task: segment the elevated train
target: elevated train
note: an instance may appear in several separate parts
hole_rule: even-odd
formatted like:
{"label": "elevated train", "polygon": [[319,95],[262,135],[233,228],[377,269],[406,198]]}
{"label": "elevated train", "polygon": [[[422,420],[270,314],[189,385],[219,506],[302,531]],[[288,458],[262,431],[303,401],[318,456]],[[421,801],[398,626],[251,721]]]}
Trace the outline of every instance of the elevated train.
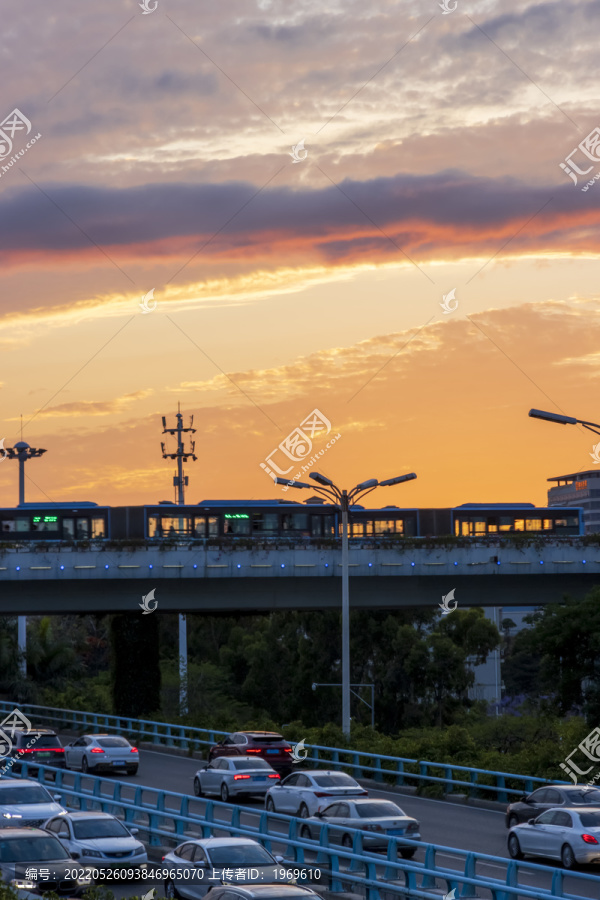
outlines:
{"label": "elevated train", "polygon": [[[341,536],[341,516],[336,508],[315,497],[303,503],[284,500],[206,500],[194,505],[179,506],[166,500],[153,505],[107,507],[90,502],[70,503],[26,503],[14,508],[0,508],[0,542],[136,540],[157,541],[175,539],[206,540],[248,538],[332,539]],[[532,504],[466,504],[452,508],[407,509],[391,506],[375,509],[353,506],[350,512],[350,536],[354,539],[451,536],[475,539],[521,533],[551,537],[582,535],[584,531],[583,509],[567,507],[536,507]]]}

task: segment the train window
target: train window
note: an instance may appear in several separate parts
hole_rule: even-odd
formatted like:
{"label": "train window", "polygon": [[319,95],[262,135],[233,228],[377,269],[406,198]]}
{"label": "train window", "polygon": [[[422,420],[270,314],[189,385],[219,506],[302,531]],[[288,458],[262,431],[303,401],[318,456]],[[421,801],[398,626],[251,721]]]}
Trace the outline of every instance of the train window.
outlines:
{"label": "train window", "polygon": [[395,534],[395,520],[377,520],[374,522],[375,530],[375,534]]}
{"label": "train window", "polygon": [[520,518],[514,520],[514,530],[518,532],[526,531],[525,530],[525,523],[524,519]]}
{"label": "train window", "polygon": [[237,536],[250,534],[250,519],[248,514],[243,514],[239,513],[231,514],[225,513],[224,532],[227,535],[232,535]]}
{"label": "train window", "polygon": [[512,517],[504,516],[499,518],[499,531],[509,531],[513,530],[513,521]]}
{"label": "train window", "polygon": [[181,516],[162,516],[160,523],[159,532],[156,536],[161,537],[170,537],[183,535],[184,536],[189,534],[191,521],[189,516],[179,515]]}
{"label": "train window", "polygon": [[542,530],[542,523],[541,519],[526,518],[526,530],[529,531],[538,531],[538,532]]}
{"label": "train window", "polygon": [[64,539],[74,539],[75,532],[74,529],[74,518],[63,518],[62,522],[63,536]]}
{"label": "train window", "polygon": [[199,538],[204,538],[206,534],[206,517],[195,517],[194,522],[194,537]]}
{"label": "train window", "polygon": [[551,519],[544,519],[543,522],[543,529],[546,530],[553,530],[554,526],[554,521]]}
{"label": "train window", "polygon": [[352,537],[364,537],[364,522],[356,522],[350,524],[350,533]]}
{"label": "train window", "polygon": [[89,538],[89,520],[86,518],[78,518],[76,524],[76,538],[79,540],[85,540]]}
{"label": "train window", "polygon": [[311,537],[318,537],[322,536],[322,517],[318,515],[311,515]]}
{"label": "train window", "polygon": [[156,516],[149,516],[148,521],[148,535],[151,539],[159,536],[159,518]]}
{"label": "train window", "polygon": [[330,537],[334,535],[334,516],[324,516],[323,519],[323,531],[324,535]]}
{"label": "train window", "polygon": [[485,534],[487,530],[487,523],[485,519],[472,519],[472,533],[477,534]]}
{"label": "train window", "polygon": [[252,530],[256,532],[269,533],[277,533],[278,529],[278,517],[277,513],[261,513],[259,512],[252,515]]}
{"label": "train window", "polygon": [[106,537],[105,522],[103,518],[93,518],[91,521],[91,534],[92,538],[97,539],[102,539]]}
{"label": "train window", "polygon": [[373,535],[374,531],[374,524],[372,520],[369,520],[365,522],[365,535],[369,536]]}
{"label": "train window", "polygon": [[498,517],[489,517],[487,523],[488,533],[498,533]]}
{"label": "train window", "polygon": [[219,519],[216,517],[208,517],[208,537],[217,537],[219,534]]}
{"label": "train window", "polygon": [[293,530],[300,531],[308,531],[308,515],[303,513],[299,514],[294,513],[296,514],[292,514],[292,526]]}
{"label": "train window", "polygon": [[36,532],[57,532],[59,528],[58,516],[54,515],[41,516],[33,516],[32,521],[32,531]]}

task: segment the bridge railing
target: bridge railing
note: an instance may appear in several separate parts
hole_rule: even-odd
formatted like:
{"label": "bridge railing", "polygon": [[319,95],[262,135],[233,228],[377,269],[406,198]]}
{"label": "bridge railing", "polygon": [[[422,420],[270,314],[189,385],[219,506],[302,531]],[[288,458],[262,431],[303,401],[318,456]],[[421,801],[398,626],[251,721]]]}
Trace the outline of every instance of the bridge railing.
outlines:
{"label": "bridge railing", "polygon": [[[437,762],[390,756],[358,750],[351,750],[320,745],[310,745],[310,752],[305,760],[318,766],[347,771],[355,777],[398,786],[414,786],[441,785],[445,793],[467,793],[472,798],[480,797],[505,802],[529,792],[539,785],[551,783],[566,783],[557,778],[553,781],[537,777]],[[26,704],[17,704],[11,701],[0,701],[0,714],[11,712],[16,706],[37,725],[50,725],[76,731],[103,731],[129,735],[138,742],[145,741],[165,747],[174,747],[189,751],[213,745],[228,732],[111,715]]]}
{"label": "bridge railing", "polygon": [[[387,856],[363,849],[362,831],[343,829],[352,836],[353,849],[337,846],[328,824],[321,824],[319,840],[308,839],[298,834],[306,820],[274,812],[248,810],[238,806],[144,786],[40,766],[36,779],[46,784],[46,775],[54,777],[54,789],[73,807],[84,810],[101,810],[115,815],[128,825],[137,827],[145,834],[150,847],[175,846],[192,837],[208,837],[217,832],[252,838],[274,853],[281,846],[285,853],[293,855],[294,864],[307,866],[306,853],[315,858],[311,865],[325,868],[332,892],[343,892],[353,885],[363,887],[368,900],[382,900],[381,894],[407,894],[439,900],[438,881],[444,882],[447,893],[455,889],[464,900],[479,898],[481,888],[490,892],[492,900],[510,900],[525,897],[543,900],[559,897],[575,900],[589,896],[585,888],[591,886],[595,897],[600,886],[600,878],[585,873],[569,872],[520,860],[514,860],[401,838],[389,837]],[[398,849],[407,847],[425,850],[424,863],[398,858]],[[457,861],[459,868],[451,869],[438,862],[438,856],[449,856]],[[572,880],[577,892],[564,893],[564,876]],[[255,825],[241,824],[241,813],[258,820]],[[485,868],[503,871],[503,877],[490,877]],[[548,886],[531,887],[532,876],[538,878]],[[23,764],[21,777],[27,777],[27,764]],[[132,799],[122,796],[128,792],[134,795]]]}

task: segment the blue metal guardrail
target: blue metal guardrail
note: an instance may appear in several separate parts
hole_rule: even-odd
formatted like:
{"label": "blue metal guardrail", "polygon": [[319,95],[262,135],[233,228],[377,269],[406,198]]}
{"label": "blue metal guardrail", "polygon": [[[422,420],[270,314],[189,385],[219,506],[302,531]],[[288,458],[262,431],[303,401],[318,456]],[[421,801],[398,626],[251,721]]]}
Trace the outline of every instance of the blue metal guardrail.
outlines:
{"label": "blue metal guardrail", "polygon": [[[458,789],[467,791],[472,798],[479,795],[502,802],[509,802],[509,796],[518,796],[532,791],[537,785],[552,783],[567,783],[557,779],[551,782],[542,778],[436,762],[388,756],[361,751],[349,750],[318,745],[309,745],[311,752],[305,761],[330,768],[348,770],[357,778],[370,778],[378,782],[388,782],[398,786],[411,785],[442,784],[448,794]],[[0,713],[9,713],[16,707],[37,723],[52,724],[72,730],[111,731],[134,736],[136,741],[146,740],[154,744],[188,750],[203,746],[211,746],[228,732],[109,715],[15,703],[11,701],[0,701]]]}
{"label": "blue metal guardrail", "polygon": [[[462,900],[479,897],[477,889],[489,890],[493,900],[511,900],[523,897],[551,900],[557,897],[580,900],[590,895],[564,892],[564,878],[573,879],[577,887],[594,886],[593,896],[597,896],[600,877],[578,872],[565,873],[560,869],[437,845],[389,837],[387,856],[363,850],[361,831],[345,829],[353,838],[352,850],[335,845],[330,837],[330,826],[322,824],[319,841],[297,837],[303,819],[265,811],[251,811],[238,806],[177,793],[43,766],[39,766],[37,780],[46,783],[46,773],[54,778],[54,789],[79,809],[102,809],[139,828],[146,836],[150,846],[176,845],[193,837],[210,837],[215,831],[255,839],[272,852],[274,845],[284,845],[286,854],[293,853],[294,865],[325,865],[331,892],[341,892],[354,885],[365,887],[367,900],[382,900],[381,892],[439,899],[438,880],[445,883],[447,892],[455,889]],[[398,859],[398,845],[424,849],[424,863]],[[450,855],[462,865],[462,871],[445,867],[436,861],[439,854]],[[505,869],[504,879],[493,878],[481,871],[485,866]],[[537,874],[550,883],[549,887],[533,887],[525,882]],[[252,813],[258,818],[258,826],[241,825],[241,815]],[[27,764],[22,764],[21,777],[27,777]],[[305,853],[316,855],[315,861],[307,862]],[[123,797],[124,790],[134,795],[132,800]],[[195,813],[189,805],[202,810]],[[72,788],[64,782],[72,779]],[[91,790],[83,785],[92,782]]]}

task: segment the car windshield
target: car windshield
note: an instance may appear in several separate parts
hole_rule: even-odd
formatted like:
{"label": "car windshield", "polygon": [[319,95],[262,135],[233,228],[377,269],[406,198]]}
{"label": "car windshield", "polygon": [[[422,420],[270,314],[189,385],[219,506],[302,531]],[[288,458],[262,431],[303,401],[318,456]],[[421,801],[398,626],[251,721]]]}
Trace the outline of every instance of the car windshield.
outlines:
{"label": "car windshield", "polygon": [[580,813],[580,819],[582,826],[587,827],[600,827],[600,812],[586,812],[584,813]]}
{"label": "car windshield", "polygon": [[567,794],[569,803],[574,806],[585,805],[596,805],[600,806],[600,791],[596,790],[582,790],[569,792]]}
{"label": "car windshield", "polygon": [[80,819],[74,819],[72,823],[75,838],[80,840],[105,838],[110,837],[130,837],[130,834],[124,826],[116,819],[107,819],[99,818]]}
{"label": "car windshield", "polygon": [[372,818],[394,816],[404,816],[404,813],[395,803],[387,801],[374,801],[355,805],[359,817],[364,818]]}
{"label": "car windshield", "polygon": [[35,749],[48,748],[61,748],[61,743],[56,735],[38,734],[29,734],[21,736],[18,744],[19,747],[23,747],[30,746]]}
{"label": "car windshield", "polygon": [[212,866],[217,867],[223,866],[227,867],[238,866],[269,865],[275,862],[274,857],[264,848],[260,844],[249,843],[241,845],[232,845],[210,848],[209,853]]}
{"label": "car windshield", "polygon": [[328,775],[319,775],[313,776],[313,780],[318,787],[359,787],[358,783],[348,775],[341,773],[335,773]]}
{"label": "car windshield", "polygon": [[108,738],[97,739],[97,742],[101,747],[109,749],[110,748],[128,747],[130,746],[128,741],[122,738],[116,737],[110,737]]}
{"label": "car windshield", "polygon": [[284,738],[280,735],[276,734],[271,734],[267,735],[259,735],[251,736],[251,740],[255,743],[267,743],[282,742]]}
{"label": "car windshield", "polygon": [[8,787],[0,787],[0,805],[13,805],[28,804],[49,803],[53,802],[52,798],[48,792],[40,785],[17,785]]}
{"label": "car windshield", "polygon": [[6,840],[0,837],[0,863],[11,862],[40,862],[50,860],[71,860],[70,856],[60,842],[54,837],[49,835],[45,837],[35,836],[20,837]]}
{"label": "car windshield", "polygon": [[264,760],[260,758],[252,759],[245,758],[241,759],[236,759],[232,760],[233,767],[236,769],[271,769],[271,766]]}

